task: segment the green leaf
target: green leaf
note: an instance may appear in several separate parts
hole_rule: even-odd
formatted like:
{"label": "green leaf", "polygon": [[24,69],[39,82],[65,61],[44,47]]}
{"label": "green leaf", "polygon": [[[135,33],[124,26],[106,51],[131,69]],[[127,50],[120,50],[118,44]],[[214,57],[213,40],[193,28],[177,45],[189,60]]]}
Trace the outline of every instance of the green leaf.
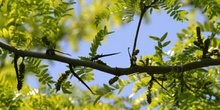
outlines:
{"label": "green leaf", "polygon": [[11,19],[7,20],[7,23],[4,25],[8,25],[14,22],[15,19],[13,18],[9,18]]}
{"label": "green leaf", "polygon": [[9,33],[7,29],[3,28],[3,31],[2,32],[4,37],[8,37],[9,35]]}
{"label": "green leaf", "polygon": [[118,92],[119,95],[124,89],[124,86],[120,88]]}
{"label": "green leaf", "polygon": [[95,107],[96,104],[100,99],[103,95],[99,95],[95,100],[93,104]]}
{"label": "green leaf", "polygon": [[39,74],[44,75],[45,75],[48,70],[49,69],[45,69]]}
{"label": "green leaf", "polygon": [[90,57],[94,57],[96,54],[96,52],[99,46],[101,46],[101,41],[104,40],[104,37],[109,34],[114,33],[112,32],[108,32],[107,27],[106,25],[104,28],[105,29],[103,29],[98,32],[93,40],[93,41],[90,48],[90,54],[89,52]]}
{"label": "green leaf", "polygon": [[172,16],[177,13],[174,11],[169,15]]}
{"label": "green leaf", "polygon": [[157,46],[155,46],[155,50],[159,52],[162,52],[162,49]]}
{"label": "green leaf", "polygon": [[69,88],[71,85],[69,81],[68,81],[64,83],[63,82],[61,89],[62,87],[62,91],[67,94],[71,94],[72,93],[69,89]]}
{"label": "green leaf", "polygon": [[174,10],[170,9],[167,11],[167,15],[168,14]]}
{"label": "green leaf", "polygon": [[159,40],[158,42],[158,47],[161,48],[162,48],[162,44]]}
{"label": "green leaf", "polygon": [[186,16],[184,15],[188,14],[188,11],[184,10],[178,10],[177,13],[182,16]]}
{"label": "green leaf", "polygon": [[161,42],[163,42],[166,38],[168,34],[167,31],[160,39]]}
{"label": "green leaf", "polygon": [[120,88],[119,84],[114,84],[116,85],[110,85],[116,89],[119,89]]}
{"label": "green leaf", "polygon": [[154,40],[159,41],[161,39],[155,36],[150,36],[148,37]]}
{"label": "green leaf", "polygon": [[168,42],[163,43],[163,47],[165,47],[170,44],[171,41],[166,41]]}
{"label": "green leaf", "polygon": [[135,94],[137,91],[141,89],[141,87],[142,87],[140,82],[136,82],[133,88],[132,89],[132,94]]}
{"label": "green leaf", "polygon": [[130,75],[128,76],[130,80],[134,82],[136,78],[135,75]]}
{"label": "green leaf", "polygon": [[118,81],[120,86],[124,86],[124,84],[123,80],[119,78]]}
{"label": "green leaf", "polygon": [[63,87],[62,88],[62,92],[66,94],[70,94],[73,93],[69,90]]}
{"label": "green leaf", "polygon": [[179,4],[177,5],[172,9],[176,10],[180,8],[180,6],[181,8],[183,4]]}
{"label": "green leaf", "polygon": [[105,87],[106,92],[111,92],[112,90],[113,89],[108,86],[109,85],[103,84],[104,89]]}

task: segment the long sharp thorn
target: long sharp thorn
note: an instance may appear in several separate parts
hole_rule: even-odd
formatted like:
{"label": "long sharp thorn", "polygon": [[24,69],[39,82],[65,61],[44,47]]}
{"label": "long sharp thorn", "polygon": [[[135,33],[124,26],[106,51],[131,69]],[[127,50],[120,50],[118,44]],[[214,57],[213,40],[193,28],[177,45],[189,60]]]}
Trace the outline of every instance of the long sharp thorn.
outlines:
{"label": "long sharp thorn", "polygon": [[96,60],[100,58],[114,55],[121,53],[122,52],[116,52],[118,53],[105,54],[97,55],[93,58],[90,60],[92,61]]}
{"label": "long sharp thorn", "polygon": [[69,66],[70,70],[75,77],[79,80],[80,80],[80,82],[84,84],[84,86],[88,87],[86,88],[89,89],[92,94],[95,94],[93,92],[85,82],[76,74],[72,68],[72,65],[70,63]]}
{"label": "long sharp thorn", "polygon": [[117,53],[105,54],[101,56],[103,57],[115,55],[120,53],[122,52],[117,52]]}
{"label": "long sharp thorn", "polygon": [[163,88],[163,84],[162,86],[155,78],[154,81],[165,90],[168,91],[164,86]]}
{"label": "long sharp thorn", "polygon": [[62,54],[66,54],[64,55],[72,56],[70,54],[66,53],[63,52],[55,49],[53,50]]}

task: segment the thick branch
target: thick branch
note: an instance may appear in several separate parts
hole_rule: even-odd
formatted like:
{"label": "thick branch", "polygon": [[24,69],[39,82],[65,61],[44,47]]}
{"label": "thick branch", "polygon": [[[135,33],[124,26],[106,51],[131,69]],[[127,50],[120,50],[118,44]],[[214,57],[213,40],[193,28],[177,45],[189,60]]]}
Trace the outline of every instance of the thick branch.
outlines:
{"label": "thick branch", "polygon": [[23,50],[19,50],[14,47],[8,45],[4,43],[0,42],[0,47],[11,52],[13,52],[18,55],[22,57],[29,57],[45,59],[57,61],[62,62],[67,64],[71,64],[75,66],[83,66],[88,67],[102,71],[110,74],[119,76],[124,75],[129,75],[129,74],[145,72],[149,74],[164,74],[168,73],[172,71],[187,71],[203,67],[213,66],[216,65],[220,65],[220,58],[216,59],[204,59],[200,61],[189,63],[184,65],[174,66],[143,66],[145,67],[139,66],[135,66],[127,68],[120,68],[107,66],[103,65],[93,62],[89,61],[85,61],[77,59],[67,57],[58,55],[49,55],[45,53],[34,52],[30,51]]}

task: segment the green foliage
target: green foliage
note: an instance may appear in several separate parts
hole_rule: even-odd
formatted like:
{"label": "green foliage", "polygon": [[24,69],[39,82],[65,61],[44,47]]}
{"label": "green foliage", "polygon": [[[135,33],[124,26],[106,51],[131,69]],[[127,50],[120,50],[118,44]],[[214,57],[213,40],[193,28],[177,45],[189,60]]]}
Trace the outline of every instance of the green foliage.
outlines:
{"label": "green foliage", "polygon": [[109,34],[110,34],[114,32],[108,32],[107,28],[105,25],[104,29],[99,31],[95,37],[92,44],[91,43],[90,51],[89,55],[92,57],[94,57],[96,54],[96,52],[99,46],[101,46],[101,41],[104,40],[104,37]]}
{"label": "green foliage", "polygon": [[[0,78],[0,88],[1,86],[0,91],[0,97],[1,95],[0,102],[1,100],[0,107],[3,108],[7,107],[11,108],[15,108],[19,107],[18,103],[14,102],[16,101],[11,100],[15,97],[14,94],[12,87],[12,85],[10,81],[6,79],[6,77],[1,75]],[[13,106],[10,106],[11,105]]]}
{"label": "green foliage", "polygon": [[166,11],[167,11],[167,14],[170,14],[171,17],[174,17],[172,18],[178,21],[181,21],[188,20],[186,16],[188,13],[186,10],[179,10],[180,7],[182,7],[182,4],[177,4],[169,6],[168,7],[165,3],[164,5],[163,2],[160,4],[162,8]]}
{"label": "green foliage", "polygon": [[50,74],[49,76],[48,69],[48,65],[41,65],[41,60],[32,58],[27,58],[26,57],[25,62],[27,66],[26,67],[26,71],[29,72],[36,74],[36,75],[38,78],[39,82],[43,84],[43,85],[47,84],[51,89],[51,84],[53,84],[56,82],[51,79],[53,78]]}
{"label": "green foliage", "polygon": [[[69,70],[65,70],[55,82],[52,76],[53,73],[49,74],[49,66],[42,63],[42,60],[34,58],[26,57],[22,60],[18,58],[19,73],[23,73],[19,77],[24,84],[20,91],[16,91],[16,76],[12,62],[14,54],[0,48],[0,109],[53,109],[76,110],[81,109],[85,110],[90,109],[109,109],[119,110],[123,109],[136,110],[146,107],[150,109],[219,109],[220,101],[219,72],[220,70],[218,66],[200,68],[184,72],[174,67],[172,72],[165,74],[141,73],[124,76],[114,76],[109,79],[109,84],[101,84],[97,86],[91,86],[91,89],[95,91],[96,95],[92,95],[88,90],[81,89],[70,80],[77,80],[72,78]],[[94,0],[89,2],[84,0],[77,1],[69,0],[2,0],[0,3],[0,40],[5,42],[19,49],[35,51],[40,51],[51,46],[59,48],[59,43],[65,41],[70,45],[73,50],[77,50],[78,42],[82,40],[92,41],[90,48],[89,57],[81,56],[81,60],[91,61],[91,58],[96,57],[98,49],[107,35],[112,34],[108,31],[116,26],[120,26],[133,21],[134,15],[140,16],[142,6],[148,6],[155,0]],[[170,66],[181,65],[198,61],[208,58],[213,59],[219,58],[220,38],[219,39],[220,29],[219,17],[220,13],[220,0],[159,0],[146,11],[144,19],[149,19],[151,14],[155,12],[154,10],[163,10],[175,20],[180,21],[190,21],[187,28],[182,29],[177,35],[178,39],[168,53],[164,51],[172,41],[166,40],[173,37],[167,32],[160,36],[150,36],[148,37],[158,43],[154,46],[155,53],[152,55],[144,55],[137,59],[137,66]],[[93,68],[83,67],[78,66],[73,69],[79,77],[84,81],[89,82],[95,80]],[[186,10],[185,7],[191,6],[197,10],[202,10],[202,13],[205,18],[205,22],[193,22],[192,18],[196,18],[196,13]],[[35,75],[40,83],[39,88],[35,89],[29,86],[25,79],[32,73]],[[129,86],[133,88],[129,91],[131,96],[122,96]],[[196,27],[200,27],[200,30],[196,30]],[[100,60],[101,64],[106,64]],[[73,9],[77,7],[77,11]]]}
{"label": "green foliage", "polygon": [[76,2],[71,1],[67,2],[60,1],[58,2],[54,2],[49,0],[45,1],[37,0],[38,1],[24,0],[3,0],[2,3],[1,8],[1,12],[0,16],[2,20],[0,21],[1,26],[0,35],[6,39],[7,39],[9,43],[18,46],[22,47],[25,49],[40,47],[41,42],[37,39],[39,39],[44,36],[49,36],[52,40],[56,41],[61,37],[59,33],[60,33],[60,27],[61,19],[63,19],[68,15],[69,17],[69,11],[74,9],[70,7],[70,6]]}
{"label": "green foliage", "polygon": [[167,37],[168,33],[165,33],[161,38],[154,36],[150,36],[148,37],[154,40],[158,42],[156,43],[159,45],[155,46],[155,50],[156,52],[154,56],[156,56],[152,59],[154,60],[156,64],[160,65],[164,65],[163,56],[167,54],[163,52],[163,48],[170,44],[171,41],[167,41],[163,43],[163,42]]}
{"label": "green foliage", "polygon": [[193,1],[195,2],[195,6],[198,7],[202,7],[204,15],[205,13],[209,19],[214,19],[215,22],[220,14],[220,13],[219,7],[220,1],[216,0],[212,1],[198,0]]}
{"label": "green foliage", "polygon": [[97,27],[101,22],[104,19],[109,19],[111,15],[118,15],[123,21],[128,22],[132,21],[137,7],[137,1],[133,0],[122,0],[122,1],[115,3],[112,4],[106,9],[96,16],[95,22],[94,22]]}

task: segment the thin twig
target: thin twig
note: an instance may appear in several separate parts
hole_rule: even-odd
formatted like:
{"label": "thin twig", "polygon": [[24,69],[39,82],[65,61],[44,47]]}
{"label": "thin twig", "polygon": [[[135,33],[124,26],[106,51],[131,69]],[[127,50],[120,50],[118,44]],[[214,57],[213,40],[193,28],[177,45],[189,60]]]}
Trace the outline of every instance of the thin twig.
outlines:
{"label": "thin twig", "polygon": [[138,24],[136,31],[136,33],[133,47],[133,51],[132,52],[136,49],[136,46],[139,32],[142,20],[144,15],[149,8],[153,6],[151,5],[153,5],[159,0],[154,0],[149,6],[145,6],[142,10],[141,8],[141,13]]}
{"label": "thin twig", "polygon": [[[133,56],[135,56],[133,52],[136,50],[137,41],[140,28],[143,17],[147,10],[151,7],[153,6],[151,5],[153,5],[159,0],[155,0],[148,6],[141,7],[141,13],[138,24],[136,31],[134,42],[133,46],[132,55]],[[134,61],[131,61],[131,65],[134,65],[133,62]],[[131,58],[130,60],[132,60]]]}
{"label": "thin twig", "polygon": [[140,28],[141,23],[143,18],[143,16],[145,13],[146,12],[141,12],[140,18],[138,24],[136,31],[136,35],[135,36],[133,48],[132,53],[135,51],[137,43],[138,36]]}

